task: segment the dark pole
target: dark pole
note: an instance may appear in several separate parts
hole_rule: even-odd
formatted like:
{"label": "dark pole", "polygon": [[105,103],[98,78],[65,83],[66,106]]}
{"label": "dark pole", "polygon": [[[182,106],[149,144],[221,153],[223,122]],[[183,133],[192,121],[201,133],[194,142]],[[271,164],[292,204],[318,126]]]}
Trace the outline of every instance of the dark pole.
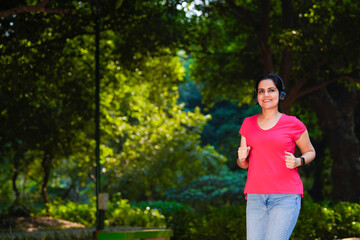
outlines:
{"label": "dark pole", "polygon": [[95,102],[96,106],[95,113],[95,132],[96,148],[95,152],[96,158],[96,199],[97,203],[96,204],[97,208],[96,217],[97,224],[95,229],[100,230],[104,229],[104,211],[99,209],[99,195],[101,191],[101,180],[100,182],[101,175],[100,152],[100,130],[99,126],[100,122],[100,66],[99,60],[100,56],[100,49],[99,45],[100,37],[100,29],[99,4],[99,0],[96,0],[96,7],[95,12],[96,10],[95,29],[95,43],[96,47],[95,56]]}

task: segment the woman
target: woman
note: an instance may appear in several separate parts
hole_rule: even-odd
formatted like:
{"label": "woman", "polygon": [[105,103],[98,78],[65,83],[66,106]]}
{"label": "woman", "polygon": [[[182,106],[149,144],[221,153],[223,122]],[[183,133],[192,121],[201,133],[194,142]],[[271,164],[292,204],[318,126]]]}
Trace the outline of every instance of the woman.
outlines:
{"label": "woman", "polygon": [[[248,169],[247,180],[244,191],[247,201],[246,219],[247,223],[247,240],[281,240],[289,239],[296,224],[300,210],[303,187],[297,168],[310,163],[315,157],[315,150],[311,143],[308,132],[304,124],[294,116],[288,116],[279,111],[279,102],[284,101],[286,95],[284,81],[277,75],[273,73],[262,76],[255,84],[254,101],[259,104],[262,110],[259,114],[246,118],[240,128],[241,142],[238,152],[237,164],[244,169]],[[303,155],[296,157],[294,156],[296,144]]]}

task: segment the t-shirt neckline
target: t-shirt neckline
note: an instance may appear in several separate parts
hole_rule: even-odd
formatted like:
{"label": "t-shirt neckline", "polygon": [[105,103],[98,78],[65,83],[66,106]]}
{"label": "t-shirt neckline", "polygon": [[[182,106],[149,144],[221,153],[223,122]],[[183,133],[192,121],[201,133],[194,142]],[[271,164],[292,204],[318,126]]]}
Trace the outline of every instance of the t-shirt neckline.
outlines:
{"label": "t-shirt neckline", "polygon": [[275,128],[279,123],[285,114],[281,113],[282,114],[280,118],[278,120],[274,126],[268,129],[265,129],[267,130],[261,128],[258,123],[258,117],[260,114],[261,113],[257,114],[255,121],[256,125],[256,127],[261,131],[269,131]]}

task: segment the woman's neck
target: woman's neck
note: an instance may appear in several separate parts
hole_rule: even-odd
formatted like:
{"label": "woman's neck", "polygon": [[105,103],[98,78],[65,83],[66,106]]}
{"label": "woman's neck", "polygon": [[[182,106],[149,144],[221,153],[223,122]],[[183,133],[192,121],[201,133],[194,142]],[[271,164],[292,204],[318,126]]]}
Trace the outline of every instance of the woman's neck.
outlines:
{"label": "woman's neck", "polygon": [[281,116],[282,115],[277,109],[275,110],[263,110],[261,114],[260,112],[260,117],[265,120],[270,119],[277,118]]}

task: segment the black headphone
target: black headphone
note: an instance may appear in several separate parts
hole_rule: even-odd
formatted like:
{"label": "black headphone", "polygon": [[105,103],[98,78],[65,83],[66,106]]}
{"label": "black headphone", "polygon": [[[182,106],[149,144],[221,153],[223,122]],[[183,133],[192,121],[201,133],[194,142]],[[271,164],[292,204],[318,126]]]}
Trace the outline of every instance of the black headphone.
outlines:
{"label": "black headphone", "polygon": [[254,91],[254,97],[253,97],[255,104],[258,104],[257,95],[258,95],[257,88],[260,81],[265,79],[269,79],[276,80],[280,81],[282,90],[281,88],[279,91],[279,101],[284,101],[286,97],[286,93],[285,90],[286,90],[284,82],[282,78],[276,74],[275,73],[271,73],[263,76],[257,80]]}

